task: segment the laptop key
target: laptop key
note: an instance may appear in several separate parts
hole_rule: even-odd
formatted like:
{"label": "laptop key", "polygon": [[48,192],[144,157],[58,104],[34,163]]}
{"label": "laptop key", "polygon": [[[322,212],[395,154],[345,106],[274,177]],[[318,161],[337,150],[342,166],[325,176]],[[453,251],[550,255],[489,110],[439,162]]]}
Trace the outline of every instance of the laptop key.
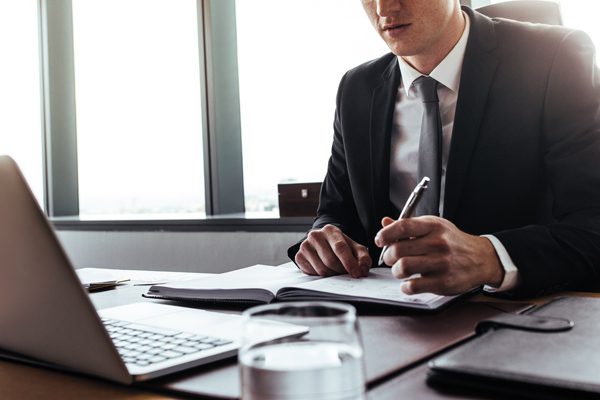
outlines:
{"label": "laptop key", "polygon": [[137,349],[137,351],[144,352],[142,353],[146,353],[150,350],[153,349],[152,347],[143,345],[140,345]]}
{"label": "laptop key", "polygon": [[161,347],[169,343],[161,340],[155,340],[151,342],[153,343],[148,344],[148,346],[155,347]]}
{"label": "laptop key", "polygon": [[196,335],[189,333],[183,332],[174,336],[175,338],[180,339],[190,339],[196,336]]}
{"label": "laptop key", "polygon": [[193,353],[198,351],[196,348],[184,346],[179,346],[172,350],[186,354],[188,354]]}
{"label": "laptop key", "polygon": [[149,361],[145,360],[139,360],[139,359],[133,364],[140,366],[147,366],[151,364]]}
{"label": "laptop key", "polygon": [[170,359],[180,357],[184,355],[184,353],[168,350],[166,351],[164,351],[158,355]]}
{"label": "laptop key", "polygon": [[127,325],[127,328],[141,331],[150,332],[155,334],[159,334],[165,336],[173,336],[181,332],[161,328],[147,325],[129,324],[131,325]]}
{"label": "laptop key", "polygon": [[130,358],[136,358],[143,353],[140,353],[142,352],[131,350],[125,352],[121,355],[125,358],[125,357]]}
{"label": "laptop key", "polygon": [[193,346],[193,347],[198,350],[204,350],[209,349],[215,347],[215,346],[211,344],[202,343],[198,343]]}
{"label": "laptop key", "polygon": [[212,344],[215,346],[220,346],[232,343],[232,340],[222,339],[218,340],[211,343]]}
{"label": "laptop key", "polygon": [[155,363],[163,361],[167,360],[166,359],[165,357],[159,356],[158,355],[153,357],[148,360],[151,363]]}
{"label": "laptop key", "polygon": [[202,343],[211,344],[216,341],[222,340],[221,339],[213,337],[207,337],[201,340]]}

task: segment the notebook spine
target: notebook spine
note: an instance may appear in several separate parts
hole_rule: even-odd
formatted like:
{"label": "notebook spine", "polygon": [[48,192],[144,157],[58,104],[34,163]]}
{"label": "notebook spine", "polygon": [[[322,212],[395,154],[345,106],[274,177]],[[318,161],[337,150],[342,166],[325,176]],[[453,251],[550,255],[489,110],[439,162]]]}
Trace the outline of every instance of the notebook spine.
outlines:
{"label": "notebook spine", "polygon": [[218,299],[202,298],[194,298],[178,296],[168,296],[157,294],[144,293],[142,296],[148,298],[166,300],[180,301],[185,302],[206,304],[217,305],[225,305],[229,304],[242,305],[247,305],[251,306],[256,305],[265,304],[264,302],[245,299],[233,298],[222,298]]}

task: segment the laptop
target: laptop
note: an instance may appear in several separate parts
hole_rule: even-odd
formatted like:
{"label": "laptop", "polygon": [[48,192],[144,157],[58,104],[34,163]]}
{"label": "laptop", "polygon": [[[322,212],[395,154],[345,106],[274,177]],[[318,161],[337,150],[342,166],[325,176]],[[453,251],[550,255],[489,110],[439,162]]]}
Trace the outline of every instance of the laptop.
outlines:
{"label": "laptop", "polygon": [[[0,327],[0,350],[12,353],[35,363],[91,375],[126,384],[157,377],[235,355],[239,347],[243,316],[146,302],[137,303],[96,311],[43,212],[31,192],[16,163],[9,156],[0,156]],[[308,332],[305,327],[274,323],[273,328],[263,334],[271,338],[294,336]]]}

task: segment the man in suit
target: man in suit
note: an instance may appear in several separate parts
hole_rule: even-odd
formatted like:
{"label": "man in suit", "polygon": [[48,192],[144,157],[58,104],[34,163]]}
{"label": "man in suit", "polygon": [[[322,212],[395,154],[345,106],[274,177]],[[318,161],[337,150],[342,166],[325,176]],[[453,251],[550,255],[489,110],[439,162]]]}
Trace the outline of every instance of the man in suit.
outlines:
{"label": "man in suit", "polygon": [[[383,246],[390,246],[382,258],[397,278],[409,278],[400,287],[408,294],[424,292],[457,294],[478,286],[515,295],[539,295],[565,289],[587,290],[600,283],[600,82],[594,62],[594,48],[586,34],[564,28],[490,19],[459,4],[459,0],[362,0],[367,14],[392,53],[347,71],[338,89],[332,152],[322,189],[317,218],[305,240],[291,247],[287,253],[306,274],[330,275],[348,272],[353,277],[367,276],[369,268],[376,265]],[[413,218],[394,221],[415,184],[424,174],[434,176],[423,200],[427,205]]]}

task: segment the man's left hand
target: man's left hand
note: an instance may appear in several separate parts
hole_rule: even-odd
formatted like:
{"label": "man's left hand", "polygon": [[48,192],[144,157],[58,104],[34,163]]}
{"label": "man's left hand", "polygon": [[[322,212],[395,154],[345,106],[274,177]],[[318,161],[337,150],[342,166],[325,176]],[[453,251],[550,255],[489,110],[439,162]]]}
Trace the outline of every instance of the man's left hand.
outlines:
{"label": "man's left hand", "polygon": [[[375,237],[375,244],[380,247],[389,246],[384,256],[384,262],[392,267],[392,274],[399,279],[411,278],[404,282],[400,288],[407,294],[429,292],[444,295],[453,295],[463,293],[478,286],[487,285],[499,287],[504,277],[504,271],[492,243],[484,237],[475,236],[464,233],[448,220],[433,215],[396,220],[387,217],[382,220],[383,227]],[[411,277],[417,273],[421,276]]]}

